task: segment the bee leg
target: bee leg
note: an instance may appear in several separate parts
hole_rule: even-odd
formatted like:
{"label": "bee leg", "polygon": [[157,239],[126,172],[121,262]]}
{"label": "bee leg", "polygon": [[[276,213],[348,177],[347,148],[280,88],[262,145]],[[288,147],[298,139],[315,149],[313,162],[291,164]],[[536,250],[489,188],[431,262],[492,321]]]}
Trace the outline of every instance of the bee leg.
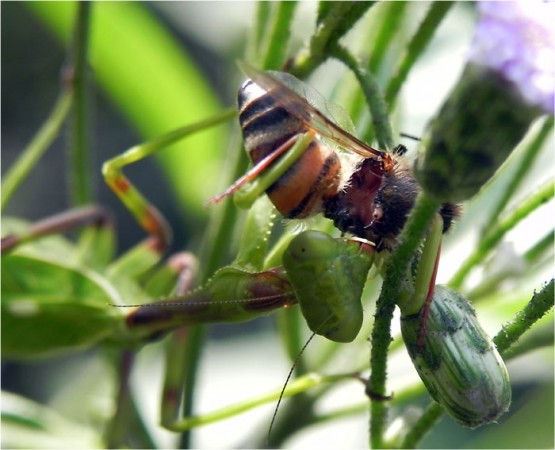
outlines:
{"label": "bee leg", "polygon": [[392,153],[398,155],[398,156],[402,156],[405,155],[408,150],[407,150],[406,146],[400,144],[393,148]]}

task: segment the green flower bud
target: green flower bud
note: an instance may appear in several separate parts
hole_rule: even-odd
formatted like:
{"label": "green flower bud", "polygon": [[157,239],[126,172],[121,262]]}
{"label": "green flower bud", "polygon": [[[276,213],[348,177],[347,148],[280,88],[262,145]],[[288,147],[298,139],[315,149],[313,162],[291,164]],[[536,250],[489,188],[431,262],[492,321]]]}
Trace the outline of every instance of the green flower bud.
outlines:
{"label": "green flower bud", "polygon": [[362,250],[360,244],[331,238],[328,234],[312,230],[303,232],[293,239],[283,256],[283,264],[309,328],[314,332],[336,342],[351,342],[357,335],[362,325],[363,313],[361,302],[362,291],[373,260],[373,252]]}
{"label": "green flower bud", "polygon": [[523,137],[532,121],[543,112],[553,115],[554,109],[555,51],[555,33],[552,25],[555,15],[553,5],[548,2],[483,2],[476,3],[479,17],[475,30],[474,38],[469,50],[469,60],[460,80],[436,117],[429,126],[421,146],[421,155],[417,163],[415,175],[428,194],[443,202],[460,202],[473,196],[492,176]]}
{"label": "green flower bud", "polygon": [[[451,417],[464,426],[472,428],[494,422],[508,409],[511,399],[511,388],[507,371],[503,361],[493,343],[480,326],[475,313],[467,300],[456,292],[444,286],[437,285],[423,331],[421,314],[402,317],[401,322],[402,335],[412,360],[422,380],[433,399],[439,403]],[[418,343],[421,330],[424,334],[424,343]]]}
{"label": "green flower bud", "polygon": [[539,114],[537,107],[528,105],[519,93],[511,89],[510,83],[494,70],[470,63],[466,68],[459,83],[449,97],[434,120],[430,123],[420,145],[420,152],[415,168],[415,176],[425,191],[431,196],[442,202],[461,202],[475,195],[494,174],[525,135],[531,123]]}

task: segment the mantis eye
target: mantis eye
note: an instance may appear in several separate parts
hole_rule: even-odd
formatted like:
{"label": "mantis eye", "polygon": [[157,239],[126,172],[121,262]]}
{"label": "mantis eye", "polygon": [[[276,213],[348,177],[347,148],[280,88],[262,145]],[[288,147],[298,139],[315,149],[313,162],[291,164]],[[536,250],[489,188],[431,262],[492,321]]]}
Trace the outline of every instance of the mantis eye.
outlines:
{"label": "mantis eye", "polygon": [[327,234],[311,230],[309,230],[300,234],[293,239],[288,248],[287,253],[289,258],[298,262],[299,263],[311,261],[324,261],[337,255],[337,242]]}

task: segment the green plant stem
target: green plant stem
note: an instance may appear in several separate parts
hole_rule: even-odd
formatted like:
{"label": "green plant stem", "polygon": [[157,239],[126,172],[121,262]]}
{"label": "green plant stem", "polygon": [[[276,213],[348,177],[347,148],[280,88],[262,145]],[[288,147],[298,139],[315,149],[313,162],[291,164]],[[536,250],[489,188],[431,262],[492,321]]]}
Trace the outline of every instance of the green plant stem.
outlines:
{"label": "green plant stem", "polygon": [[119,386],[116,402],[116,412],[105,433],[104,437],[107,448],[120,448],[124,446],[130,446],[144,448],[155,448],[155,444],[146,427],[138,411],[131,392],[129,384],[131,372],[134,364],[134,353],[127,351],[118,352],[115,363],[119,368],[118,382]]}
{"label": "green plant stem", "polygon": [[394,143],[388,115],[387,107],[377,81],[374,76],[363,68],[352,54],[343,46],[337,44],[332,47],[330,54],[337,59],[345,64],[353,73],[357,79],[361,87],[369,107],[373,125],[379,145],[384,149],[393,149]]}
{"label": "green plant stem", "polygon": [[249,61],[260,63],[261,46],[262,46],[265,31],[268,26],[268,24],[271,8],[271,2],[266,2],[257,2],[256,6],[255,21],[255,25],[251,28],[252,31],[247,48],[246,56]]}
{"label": "green plant stem", "polygon": [[[172,425],[172,429],[177,430],[183,430],[209,424],[218,421],[229,418],[267,403],[277,401],[281,395],[282,389],[280,388],[265,394],[242,401],[201,416],[191,416],[178,421]],[[310,373],[291,381],[287,387],[283,394],[283,398],[287,398],[328,383],[334,383],[341,380],[351,378],[351,375],[322,376],[314,373]]]}
{"label": "green plant stem", "polygon": [[180,388],[184,375],[183,375],[186,358],[186,353],[183,348],[187,339],[190,328],[176,330],[169,339],[166,346],[165,351],[166,362],[165,366],[164,385],[163,394],[161,398],[161,422],[164,427],[170,427],[175,420],[179,413],[182,393]]}
{"label": "green plant stem", "polygon": [[437,403],[431,402],[419,419],[411,428],[404,438],[399,446],[402,449],[409,449],[416,448],[420,441],[439,420],[444,412],[443,408]]}
{"label": "green plant stem", "polygon": [[276,10],[273,15],[273,19],[270,28],[268,40],[268,46],[265,52],[265,58],[261,67],[266,70],[271,69],[276,70],[282,67],[284,62],[288,42],[291,35],[291,26],[297,4],[297,1],[282,1],[274,5]]}
{"label": "green plant stem", "polygon": [[[518,277],[526,278],[527,274],[533,274],[543,262],[549,258],[548,252],[553,252],[553,244],[554,230],[548,232],[520,257],[524,260],[525,266],[524,271],[518,273]],[[515,277],[517,274],[508,270],[488,276],[481,281],[476,287],[469,291],[467,297],[475,303],[495,293],[503,281],[509,278]]]}
{"label": "green plant stem", "polygon": [[554,238],[555,230],[551,230],[544,235],[544,237],[539,240],[530,248],[524,253],[523,257],[525,261],[529,264],[533,264],[540,258],[549,250],[553,250],[553,242]]}
{"label": "green plant stem", "polygon": [[352,416],[357,416],[364,413],[367,408],[367,403],[360,403],[358,404],[339,409],[335,411],[326,414],[322,414],[315,417],[315,423],[321,424],[326,422],[335,421],[344,418]]}
{"label": "green plant stem", "polygon": [[[399,245],[392,253],[386,269],[381,293],[376,305],[375,323],[372,333],[372,343],[370,363],[371,369],[371,379],[368,388],[371,394],[377,397],[386,398],[387,357],[389,345],[391,341],[391,322],[400,286],[406,282],[407,275],[412,259],[439,207],[439,203],[429,197],[422,191],[418,197],[404,229],[399,239]],[[383,437],[387,420],[387,406],[384,400],[371,401],[370,410],[370,448],[382,448],[384,444]]]}
{"label": "green plant stem", "polygon": [[297,432],[301,431],[314,424],[315,418],[314,407],[317,397],[310,392],[303,392],[293,397],[281,408],[272,428],[271,434],[265,433],[263,437],[255,448],[282,448],[285,441]]}
{"label": "green plant stem", "polygon": [[354,25],[375,2],[333,2],[332,4],[321,9],[318,18],[318,26],[311,39],[308,48],[300,52],[295,61],[291,69],[291,73],[301,79],[308,77],[317,67],[329,57],[328,50],[331,46],[335,45],[343,35],[349,31]]}
{"label": "green plant stem", "polygon": [[[370,43],[360,56],[363,62],[367,60],[367,71],[377,80],[384,105],[385,101],[381,85],[390,69],[389,65],[383,65],[385,59],[388,55],[392,47],[397,48],[393,44],[399,42],[399,38],[404,32],[402,25],[406,12],[406,7],[409,2],[401,1],[381,2],[379,7],[375,10],[362,41]],[[374,141],[374,129],[366,124],[371,116],[366,117],[367,102],[363,93],[359,90],[353,90],[349,100],[345,103],[348,107],[347,111],[361,133],[359,137],[365,142],[370,143]]]}
{"label": "green plant stem", "polygon": [[318,4],[318,8],[316,22],[317,26],[318,24],[319,26],[329,13],[330,9],[334,7],[333,2],[327,1],[320,1]]}
{"label": "green plant stem", "polygon": [[504,326],[500,332],[495,336],[493,340],[499,352],[503,355],[526,331],[530,329],[533,324],[547,313],[554,305],[554,281],[552,278],[539,292],[535,292],[530,301],[522,310],[518,312],[514,319],[508,324]]}
{"label": "green plant stem", "polygon": [[126,430],[129,426],[131,407],[130,409],[131,395],[129,385],[129,378],[134,362],[134,354],[127,351],[119,352],[118,358],[114,358],[115,366],[118,367],[118,390],[116,400],[116,411],[106,430],[104,438],[106,443],[106,448],[115,448],[120,447],[123,443],[125,438]]}
{"label": "green plant stem", "polygon": [[90,168],[91,164],[88,146],[87,119],[87,110],[88,104],[87,100],[88,84],[88,66],[87,62],[90,22],[90,14],[92,2],[80,2],[78,4],[73,46],[72,54],[71,81],[73,87],[75,98],[73,106],[73,114],[71,127],[70,164],[70,191],[73,206],[79,206],[91,202],[92,180]]}
{"label": "green plant stem", "polygon": [[525,150],[519,160],[516,171],[510,180],[501,197],[497,202],[492,209],[486,224],[483,228],[485,230],[489,229],[496,221],[503,211],[518,188],[522,183],[536,160],[547,138],[551,135],[554,124],[554,120],[553,116],[549,116],[545,120],[543,124]]}
{"label": "green plant stem", "polygon": [[[183,394],[183,414],[185,418],[193,415],[196,388],[198,375],[198,367],[202,351],[206,337],[206,326],[197,325],[188,329],[188,334],[184,344],[179,346],[178,350],[184,351],[184,378],[185,380]],[[191,433],[187,430],[181,434],[180,441],[180,448],[191,448]],[[174,357],[168,353],[167,358]]]}
{"label": "green plant stem", "polygon": [[64,90],[60,95],[47,119],[13,165],[6,174],[2,182],[1,203],[1,210],[3,210],[8,202],[19,186],[38,162],[46,150],[57,136],[71,108],[74,96],[72,90]]}
{"label": "green plant stem", "polygon": [[277,326],[282,344],[285,351],[291,362],[295,361],[295,374],[303,374],[307,372],[306,360],[300,353],[306,339],[301,331],[306,328],[306,322],[303,317],[299,308],[286,308],[277,312]]}
{"label": "green plant stem", "polygon": [[506,361],[539,349],[545,347],[553,347],[555,340],[555,333],[553,317],[551,317],[551,320],[545,320],[535,326],[528,331],[515,343],[507,350],[503,352],[503,356]]}
{"label": "green plant stem", "polygon": [[409,43],[403,56],[397,67],[395,74],[389,82],[385,92],[385,99],[391,110],[392,110],[398,94],[412,67],[427,47],[439,25],[455,2],[441,1],[439,2],[433,2],[430,6],[427,14],[417,31]]}
{"label": "green plant stem", "polygon": [[469,272],[487,256],[491,249],[495,247],[506,234],[531,213],[554,196],[554,188],[555,184],[552,180],[537,191],[528,197],[509,214],[505,219],[501,221],[494,227],[490,229],[488,234],[481,238],[476,249],[462,265],[452,278],[449,285],[455,289],[459,290]]}
{"label": "green plant stem", "polygon": [[378,24],[379,28],[375,35],[374,43],[370,53],[368,67],[371,73],[377,73],[389,48],[395,41],[394,37],[398,34],[399,28],[404,17],[406,8],[410,2],[404,1],[397,1],[393,2],[385,2],[382,6],[383,10],[383,14]]}

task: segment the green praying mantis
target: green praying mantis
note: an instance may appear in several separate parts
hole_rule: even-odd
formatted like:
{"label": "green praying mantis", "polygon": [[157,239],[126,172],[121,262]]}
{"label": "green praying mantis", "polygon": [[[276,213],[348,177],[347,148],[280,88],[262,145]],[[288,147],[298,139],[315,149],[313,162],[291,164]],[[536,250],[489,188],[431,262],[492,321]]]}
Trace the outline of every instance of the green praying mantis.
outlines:
{"label": "green praying mantis", "polygon": [[[174,257],[168,265],[156,268],[156,260],[166,250],[171,239],[171,231],[162,215],[121,172],[123,168],[190,134],[229,119],[234,113],[227,112],[132,148],[104,164],[103,174],[107,183],[152,238],[109,265],[105,273],[110,280],[126,284],[149,273],[146,294],[158,302],[147,303],[148,297],[133,297],[134,309],[123,316],[117,306],[133,306],[102,286],[102,282],[62,261],[57,261],[47,268],[53,273],[62,266],[65,277],[72,280],[75,291],[92,291],[83,303],[89,310],[89,327],[67,346],[85,347],[98,342],[125,342],[133,347],[166,332],[180,327],[202,323],[246,321],[282,308],[288,308],[298,304],[311,331],[337,342],[351,342],[359,333],[363,318],[362,293],[370,268],[379,266],[394,244],[418,192],[416,184],[400,161],[402,148],[391,154],[369,147],[341,128],[322,111],[311,106],[295,89],[295,82],[290,77],[264,73],[242,63],[242,68],[250,79],[240,91],[240,119],[247,148],[255,165],[225,192],[210,201],[216,203],[232,195],[241,206],[250,208],[237,257],[233,263],[216,271],[204,284],[194,289],[186,278],[192,269],[191,259]],[[406,333],[416,358],[427,351],[426,324],[431,310],[431,322],[436,324],[439,319],[430,304],[437,297],[441,303],[447,294],[435,295],[435,283],[442,233],[448,229],[456,212],[456,206],[445,204],[438,212],[396,302],[404,317],[418,318],[417,332]],[[98,253],[104,246],[106,224],[109,220],[101,209],[90,207],[60,215],[35,225],[23,233],[10,235],[2,240],[3,251],[7,252],[27,241],[71,227],[93,222],[90,248]],[[41,319],[41,306],[33,301],[21,301],[29,282],[18,280],[18,270],[38,270],[39,264],[24,253],[10,255],[4,278],[13,289],[4,310],[14,327],[31,326]],[[336,227],[356,238],[332,238],[329,234],[317,231],[287,232],[270,249],[267,234],[271,228],[274,205],[287,218],[301,218],[321,214],[331,219]],[[448,410],[463,423],[474,426],[494,420],[505,410],[510,400],[506,370],[494,355],[495,364],[489,366],[503,382],[501,398],[494,409],[472,413],[473,406],[460,409],[461,398]],[[39,326],[35,344],[11,342],[13,352],[54,352],[63,344],[46,340],[37,344],[43,337]],[[174,412],[163,412],[162,424],[173,431],[182,431],[199,423],[189,418],[176,419]],[[342,157],[321,142],[330,142],[348,149],[357,157]],[[428,380],[437,376],[434,370],[421,372]],[[44,309],[49,316],[59,312],[58,306]],[[482,392],[483,396],[500,394],[491,390]],[[490,355],[494,348],[486,346],[488,351],[481,354]],[[178,286],[173,294],[167,295],[173,285]],[[169,386],[163,395],[167,400],[170,390]],[[273,205],[264,197],[268,193]],[[440,332],[435,339],[444,339]]]}

